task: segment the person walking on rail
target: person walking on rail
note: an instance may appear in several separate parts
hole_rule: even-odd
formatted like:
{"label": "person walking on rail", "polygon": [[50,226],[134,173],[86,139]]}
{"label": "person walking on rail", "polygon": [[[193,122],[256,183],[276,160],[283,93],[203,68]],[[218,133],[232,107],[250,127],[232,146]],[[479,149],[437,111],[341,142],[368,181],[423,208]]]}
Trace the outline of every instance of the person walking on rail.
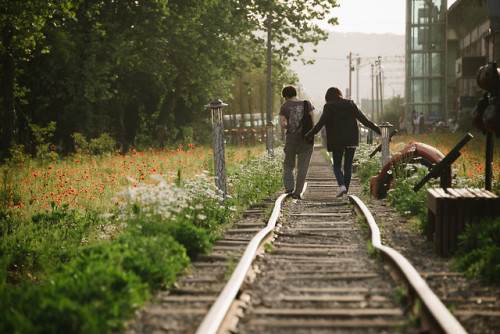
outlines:
{"label": "person walking on rail", "polygon": [[[327,144],[327,150],[332,153],[334,174],[339,187],[336,196],[346,199],[349,188],[352,172],[352,163],[356,147],[359,145],[359,130],[357,120],[380,135],[381,129],[371,121],[363,114],[352,100],[344,99],[340,89],[332,87],[327,90],[325,97],[326,103],[324,106],[323,112],[317,124],[306,134],[305,139],[307,140],[311,138],[325,126],[326,130]],[[344,159],[344,168],[342,172],[342,159]]]}
{"label": "person walking on rail", "polygon": [[[305,182],[313,149],[313,143],[309,143],[304,140],[302,133],[302,121],[305,108],[310,115],[314,126],[313,105],[308,101],[304,101],[298,98],[296,88],[292,86],[287,86],[282,89],[282,95],[286,101],[280,106],[280,126],[284,129],[286,129],[285,144],[284,150],[285,154],[283,165],[283,182],[286,193],[292,194],[292,198],[299,199]],[[297,159],[297,167],[296,180],[294,183],[294,171]]]}

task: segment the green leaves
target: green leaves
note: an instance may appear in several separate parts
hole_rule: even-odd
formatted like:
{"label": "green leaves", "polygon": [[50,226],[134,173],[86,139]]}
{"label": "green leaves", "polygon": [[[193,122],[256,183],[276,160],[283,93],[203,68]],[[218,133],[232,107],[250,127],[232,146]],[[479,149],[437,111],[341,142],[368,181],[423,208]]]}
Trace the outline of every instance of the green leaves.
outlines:
{"label": "green leaves", "polygon": [[[273,84],[280,88],[282,82],[294,79],[288,68],[289,61],[303,52],[308,43],[315,44],[326,38],[326,33],[314,23],[324,19],[337,4],[335,0],[269,1],[259,0],[170,0],[142,1],[130,0],[114,1],[86,0],[16,1],[0,0],[0,7],[7,9],[0,14],[2,37],[0,52],[12,54],[13,60],[9,66],[2,67],[2,75],[9,77],[12,85],[1,116],[11,116],[12,109],[23,110],[16,121],[12,115],[4,127],[4,134],[19,132],[18,139],[31,152],[37,151],[29,142],[30,131],[23,121],[43,126],[54,120],[59,128],[54,133],[54,142],[62,144],[65,153],[73,149],[69,136],[78,131],[88,138],[98,138],[104,132],[109,133],[126,150],[131,146],[144,145],[160,147],[182,139],[183,133],[178,131],[182,126],[197,129],[207,128],[208,114],[203,106],[213,98],[230,99],[231,81],[240,74],[263,70],[265,50],[265,18],[272,17],[273,43]],[[195,131],[193,140],[207,137]]]}
{"label": "green leaves", "polygon": [[497,286],[500,286],[500,218],[494,219],[485,219],[480,222],[467,224],[465,231],[459,238],[459,246],[456,254],[454,258],[454,264],[457,269],[463,271],[469,276],[475,278],[482,278]]}

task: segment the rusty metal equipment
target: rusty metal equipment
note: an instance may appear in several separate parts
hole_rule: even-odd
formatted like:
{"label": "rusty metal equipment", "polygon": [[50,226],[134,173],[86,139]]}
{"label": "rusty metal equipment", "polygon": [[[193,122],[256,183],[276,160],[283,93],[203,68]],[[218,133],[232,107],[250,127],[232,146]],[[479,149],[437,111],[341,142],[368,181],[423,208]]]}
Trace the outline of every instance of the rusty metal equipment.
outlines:
{"label": "rusty metal equipment", "polygon": [[[419,162],[426,167],[431,168],[442,160],[444,156],[439,150],[429,145],[418,142],[412,142],[400,152],[396,153],[383,167],[377,176],[373,176],[370,181],[370,193],[372,198],[379,199],[385,198],[393,180],[392,169],[393,165],[394,165],[406,162]],[[442,177],[442,180],[449,179],[451,184],[451,169],[449,175]]]}
{"label": "rusty metal equipment", "polygon": [[418,183],[413,187],[414,191],[419,191],[431,178],[435,178],[440,177],[441,187],[445,189],[451,187],[451,164],[461,155],[460,151],[468,142],[468,141],[474,137],[469,133],[438,163],[438,164],[434,166],[424,178]]}

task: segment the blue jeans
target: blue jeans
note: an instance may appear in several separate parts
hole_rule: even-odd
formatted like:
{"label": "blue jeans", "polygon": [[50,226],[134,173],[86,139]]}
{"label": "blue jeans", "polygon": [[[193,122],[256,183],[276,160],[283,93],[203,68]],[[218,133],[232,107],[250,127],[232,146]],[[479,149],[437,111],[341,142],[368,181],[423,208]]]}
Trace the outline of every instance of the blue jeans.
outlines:
{"label": "blue jeans", "polygon": [[[352,173],[352,164],[355,152],[355,148],[346,148],[344,149],[340,149],[332,151],[332,157],[334,165],[333,168],[336,179],[339,186],[345,185],[345,186],[348,191]],[[344,169],[342,172],[342,159],[344,156]]]}

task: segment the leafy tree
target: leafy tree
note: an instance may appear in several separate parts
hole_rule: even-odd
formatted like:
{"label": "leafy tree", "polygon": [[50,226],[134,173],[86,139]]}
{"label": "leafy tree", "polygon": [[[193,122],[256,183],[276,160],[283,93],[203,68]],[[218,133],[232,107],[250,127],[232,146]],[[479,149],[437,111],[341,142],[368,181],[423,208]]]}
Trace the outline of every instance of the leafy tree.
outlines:
{"label": "leafy tree", "polygon": [[395,128],[399,129],[399,118],[404,115],[404,98],[399,95],[391,98],[384,106],[384,112],[381,121],[386,121],[392,124]]}
{"label": "leafy tree", "polygon": [[[313,19],[322,19],[335,4],[334,0],[314,0],[275,3],[259,0],[158,0],[154,1],[120,0],[76,0],[35,2],[31,1],[17,2],[0,0],[2,11],[2,55],[15,55],[16,82],[17,110],[23,113],[16,124],[20,140],[34,155],[32,123],[44,127],[54,120],[57,126],[53,139],[56,147],[64,151],[73,150],[71,135],[77,131],[89,140],[107,132],[126,150],[131,146],[155,145],[161,147],[178,140],[191,138],[196,141],[209,137],[209,113],[203,106],[215,97],[228,101],[231,96],[231,84],[236,77],[244,77],[246,94],[250,98],[238,104],[248,110],[264,112],[263,76],[250,80],[246,78],[262,70],[265,59],[265,20],[271,12],[273,35],[273,83],[276,94],[283,83],[292,83],[297,80],[288,69],[290,59],[299,56],[304,49],[303,43],[316,43],[325,38],[327,34],[312,23]],[[21,37],[8,40],[9,22],[16,22],[14,18],[24,22],[38,22],[31,28],[13,30]],[[13,99],[4,98],[3,119],[10,117],[6,111],[13,110]],[[14,133],[13,121],[9,121],[2,131],[2,137]],[[2,77],[8,78],[8,65],[1,68]],[[8,46],[19,53],[7,53]],[[4,91],[13,85],[3,84]]]}
{"label": "leafy tree", "polygon": [[[22,1],[0,0],[0,29],[1,33],[0,46],[0,51],[2,70],[3,107],[0,113],[2,124],[0,137],[2,145],[0,157],[7,155],[16,130],[15,125],[15,116],[16,99],[22,97],[22,86],[17,82],[16,77],[19,73],[17,67],[20,62],[29,61],[38,43],[44,39],[43,29],[50,19],[54,25],[70,15],[71,0],[56,0],[36,1],[26,0]],[[48,52],[48,49],[43,49],[43,52]]]}
{"label": "leafy tree", "polygon": [[[267,80],[266,117],[268,122],[271,121],[272,95],[272,61],[273,55],[279,59],[285,61],[279,62],[275,62],[275,67],[278,66],[280,72],[282,72],[280,66],[285,66],[289,64],[290,57],[295,60],[303,53],[305,44],[310,43],[316,45],[322,40],[326,40],[328,34],[314,23],[314,20],[321,20],[325,19],[327,13],[332,9],[337,6],[336,0],[310,0],[277,2],[273,1],[256,0],[249,6],[255,25],[261,30],[267,32],[267,55],[266,59],[267,67]],[[331,24],[337,24],[336,18],[332,18],[327,21]],[[265,147],[269,148],[269,142],[267,142]],[[306,62],[302,57],[302,62]]]}

